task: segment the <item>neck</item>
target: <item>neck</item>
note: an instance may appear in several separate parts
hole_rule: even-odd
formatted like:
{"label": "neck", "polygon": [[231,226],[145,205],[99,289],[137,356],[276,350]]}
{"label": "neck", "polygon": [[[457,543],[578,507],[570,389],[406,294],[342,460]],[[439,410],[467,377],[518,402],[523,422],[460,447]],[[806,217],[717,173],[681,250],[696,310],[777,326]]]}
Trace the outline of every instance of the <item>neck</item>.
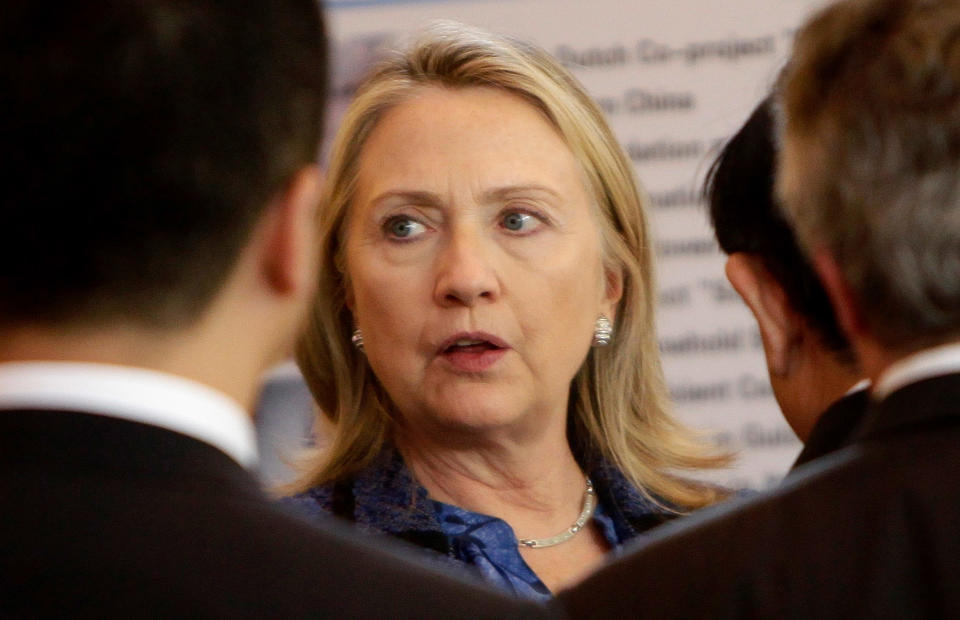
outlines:
{"label": "neck", "polygon": [[122,327],[52,326],[20,326],[0,330],[0,362],[35,361],[87,362],[137,367],[185,377],[214,388],[238,402],[248,411],[252,410],[261,369],[253,357],[243,360],[244,355],[239,350],[233,360],[222,352],[237,348],[228,343],[215,341],[202,325],[182,330],[158,330],[127,326]]}
{"label": "neck", "polygon": [[875,340],[867,338],[860,338],[856,343],[858,350],[858,354],[862,356],[864,366],[875,385],[880,385],[883,377],[895,364],[921,352],[938,349],[950,345],[960,345],[960,339],[951,339],[943,342],[930,344],[920,347],[907,347],[896,349],[884,346]]}
{"label": "neck", "polygon": [[841,362],[832,351],[821,348],[805,357],[807,362],[802,369],[798,369],[797,385],[804,386],[803,394],[798,395],[797,409],[803,410],[790,418],[792,428],[802,441],[806,441],[814,425],[825,410],[842,397],[858,382],[865,376],[857,365]]}
{"label": "neck", "polygon": [[885,346],[866,332],[850,334],[850,340],[865,373],[870,379],[873,385],[877,385],[881,377],[888,368],[897,362],[920,350],[918,347],[897,349]]}
{"label": "neck", "polygon": [[397,433],[397,447],[417,479],[427,490],[432,499],[503,519],[511,525],[519,537],[532,538],[553,535],[567,527],[576,519],[582,508],[586,479],[571,451],[564,434],[521,442],[489,441],[470,446],[451,446],[408,432]]}

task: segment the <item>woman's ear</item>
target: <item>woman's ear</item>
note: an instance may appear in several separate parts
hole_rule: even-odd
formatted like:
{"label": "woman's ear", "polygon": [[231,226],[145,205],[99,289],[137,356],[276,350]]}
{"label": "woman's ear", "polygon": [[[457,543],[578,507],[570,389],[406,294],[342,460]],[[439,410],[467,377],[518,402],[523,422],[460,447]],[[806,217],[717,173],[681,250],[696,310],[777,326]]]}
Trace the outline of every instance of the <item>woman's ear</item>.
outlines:
{"label": "woman's ear", "polygon": [[725,271],[730,284],[737,292],[755,317],[761,336],[768,367],[771,373],[777,376],[786,376],[790,372],[795,346],[802,336],[802,319],[793,309],[782,286],[774,279],[758,256],[743,252],[737,252],[730,255],[727,261]]}
{"label": "woman's ear", "polygon": [[603,313],[612,320],[615,318],[616,310],[618,304],[623,294],[623,276],[622,269],[619,265],[611,266],[604,265],[604,270],[605,288],[602,302],[603,304]]}
{"label": "woman's ear", "polygon": [[355,297],[352,285],[349,280],[344,281],[345,296],[344,294],[345,303],[346,307],[350,312],[355,314]]}

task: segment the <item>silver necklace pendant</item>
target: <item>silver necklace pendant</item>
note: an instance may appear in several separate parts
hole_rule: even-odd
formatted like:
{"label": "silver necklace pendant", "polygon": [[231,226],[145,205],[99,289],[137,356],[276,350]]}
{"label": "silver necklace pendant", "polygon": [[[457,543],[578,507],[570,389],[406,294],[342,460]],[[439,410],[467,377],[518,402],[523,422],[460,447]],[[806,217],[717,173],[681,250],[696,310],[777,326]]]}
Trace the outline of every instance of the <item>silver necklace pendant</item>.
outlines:
{"label": "silver necklace pendant", "polygon": [[517,545],[532,549],[550,547],[568,541],[581,530],[591,517],[594,511],[596,504],[596,498],[594,489],[591,480],[587,477],[582,510],[576,521],[568,529],[557,535],[548,538],[526,539],[520,538]]}

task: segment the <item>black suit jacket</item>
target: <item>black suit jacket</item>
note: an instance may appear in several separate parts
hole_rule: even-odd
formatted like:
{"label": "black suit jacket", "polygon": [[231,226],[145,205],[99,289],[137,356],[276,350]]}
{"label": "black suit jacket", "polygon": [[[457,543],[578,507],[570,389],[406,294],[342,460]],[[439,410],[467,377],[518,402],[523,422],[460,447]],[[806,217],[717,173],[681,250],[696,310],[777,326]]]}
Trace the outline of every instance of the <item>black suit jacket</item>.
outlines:
{"label": "black suit jacket", "polygon": [[301,522],[267,501],[250,474],[223,453],[205,443],[152,426],[82,413],[0,411],[0,617],[201,618],[419,618],[547,616],[546,609],[510,598],[406,560],[385,542],[357,542],[349,531],[335,525],[323,530]]}
{"label": "black suit jacket", "polygon": [[870,408],[852,446],[799,467],[778,489],[738,504],[717,507],[661,527],[643,544],[560,597],[574,618],[615,618],[643,616],[657,618],[960,618],[960,373],[911,384]]}
{"label": "black suit jacket", "polygon": [[855,433],[868,408],[870,398],[868,390],[863,389],[844,396],[833,403],[820,415],[792,468],[796,468],[806,463],[847,446],[853,441]]}

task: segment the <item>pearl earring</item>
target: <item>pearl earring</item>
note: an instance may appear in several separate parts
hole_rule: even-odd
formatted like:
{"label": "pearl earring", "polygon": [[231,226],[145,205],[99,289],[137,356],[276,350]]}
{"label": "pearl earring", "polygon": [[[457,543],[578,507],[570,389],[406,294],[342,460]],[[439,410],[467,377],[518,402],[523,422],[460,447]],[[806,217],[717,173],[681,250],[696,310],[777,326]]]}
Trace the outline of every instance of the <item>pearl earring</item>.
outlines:
{"label": "pearl earring", "polygon": [[596,319],[593,340],[593,346],[598,347],[608,346],[612,340],[613,330],[613,324],[605,315],[601,315]]}

